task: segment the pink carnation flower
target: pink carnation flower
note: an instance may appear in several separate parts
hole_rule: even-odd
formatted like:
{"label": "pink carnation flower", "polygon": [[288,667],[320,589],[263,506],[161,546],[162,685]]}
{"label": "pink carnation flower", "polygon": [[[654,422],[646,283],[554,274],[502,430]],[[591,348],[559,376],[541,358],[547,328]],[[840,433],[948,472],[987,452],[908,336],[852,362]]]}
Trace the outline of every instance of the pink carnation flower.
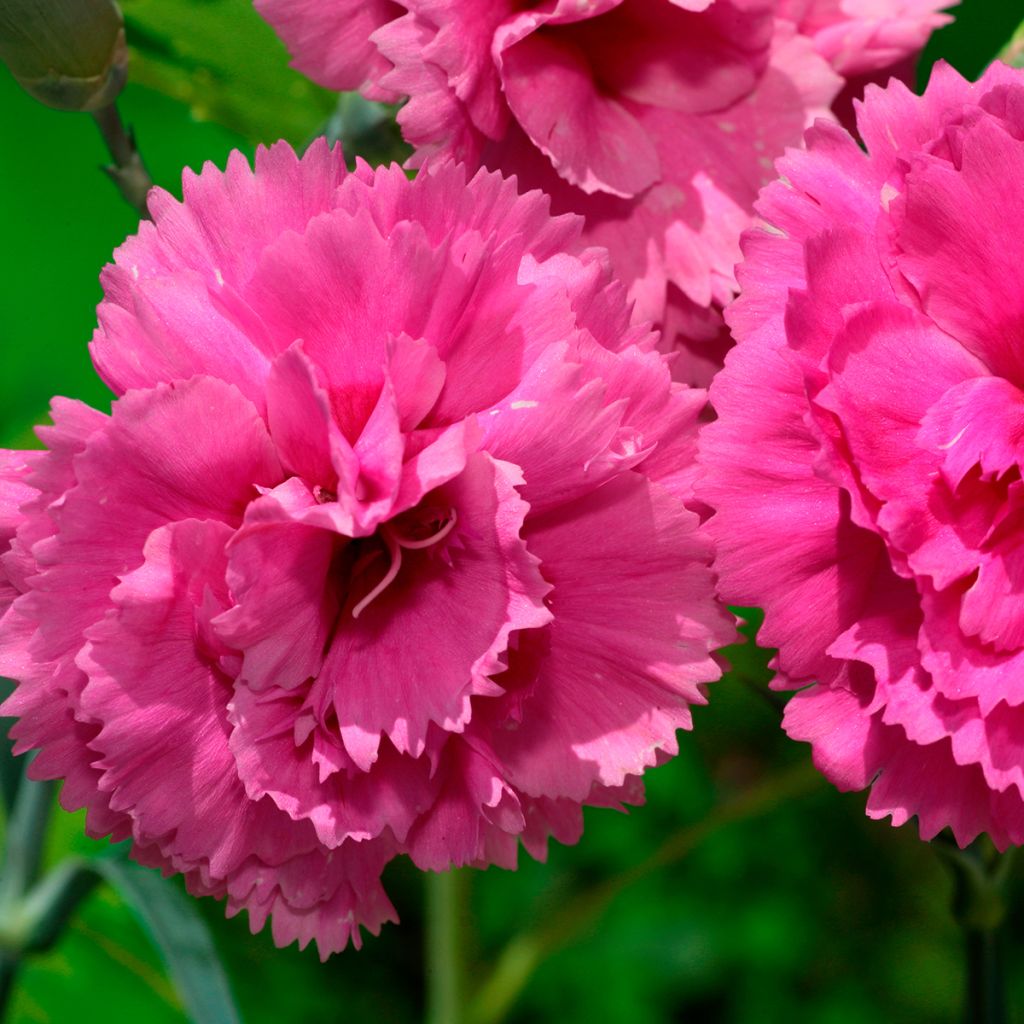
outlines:
{"label": "pink carnation flower", "polygon": [[741,296],[727,315],[739,342],[711,389],[719,420],[707,428],[701,448],[708,475],[699,495],[718,510],[711,523],[724,598],[766,608],[763,643],[778,648],[779,687],[803,688],[788,703],[784,725],[793,738],[812,743],[816,765],[842,790],[871,787],[867,814],[901,824],[916,815],[924,839],[950,826],[961,845],[987,831],[999,846],[1024,842],[1024,590],[1021,521],[1024,383],[1019,341],[1024,317],[1024,200],[1008,183],[1024,178],[1024,74],[996,64],[974,85],[941,64],[920,99],[899,83],[871,88],[857,118],[867,153],[836,126],[822,124],[807,134],[808,151],[792,153],[778,165],[784,179],[764,191],[758,208],[768,226],[745,236]]}
{"label": "pink carnation flower", "polygon": [[2,713],[16,716],[17,750],[40,748],[32,773],[64,780],[64,806],[87,808],[90,833],[132,839],[138,859],[185,875],[192,892],[226,897],[230,914],[246,907],[255,930],[271,915],[277,943],[317,941],[323,956],[394,917],[379,873],[401,851],[422,868],[515,863],[518,843],[542,858],[549,834],[570,843],[581,834],[581,806],[637,802],[643,770],[671,755],[705,684],[720,674],[708,650],[729,640],[730,625],[713,601],[709,544],[687,507],[701,394],[674,384],[649,332],[629,326],[626,301],[599,250],[566,256],[580,232],[576,218],[551,219],[544,196],[518,196],[513,182],[439,163],[411,183],[398,167],[346,174],[340,153],[319,142],[300,160],[283,144],[257,154],[255,174],[241,157],[185,178],[183,204],[158,191],[149,198],[155,224],[143,224],[107,267],[92,357],[117,397],[109,417],[70,400],[56,400],[43,452],[5,452],[0,463],[4,617],[0,626],[0,672],[20,681]]}
{"label": "pink carnation flower", "polygon": [[801,34],[812,39],[816,49],[845,79],[844,88],[832,105],[843,124],[853,130],[855,126],[853,101],[861,97],[869,83],[885,84],[892,76],[914,86],[916,60],[932,32],[953,20],[941,11],[956,5],[960,0],[780,0],[779,13],[796,23]]}
{"label": "pink carnation flower", "polygon": [[[552,0],[541,4],[506,0],[404,0],[367,5],[349,0],[256,0],[257,9],[276,27],[295,57],[295,66],[324,84],[350,88],[360,84],[373,98],[410,99],[398,114],[405,136],[416,148],[416,166],[435,154],[516,175],[522,188],[543,188],[552,198],[554,211],[585,215],[585,241],[609,248],[616,272],[628,285],[637,322],[652,320],[662,326],[667,348],[677,348],[676,377],[704,385],[719,366],[730,341],[720,310],[735,295],[740,232],[750,225],[757,191],[773,178],[772,164],[816,117],[826,115],[847,74],[916,54],[934,23],[934,0],[715,0]],[[862,65],[853,69],[848,47],[866,47]],[[369,37],[356,28],[376,27]]]}

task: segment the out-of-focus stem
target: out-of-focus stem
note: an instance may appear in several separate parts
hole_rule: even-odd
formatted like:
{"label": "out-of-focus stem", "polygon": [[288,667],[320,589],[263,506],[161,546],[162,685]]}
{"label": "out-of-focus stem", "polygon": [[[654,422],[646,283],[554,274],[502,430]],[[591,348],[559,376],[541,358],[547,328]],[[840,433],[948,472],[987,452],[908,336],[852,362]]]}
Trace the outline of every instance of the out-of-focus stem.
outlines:
{"label": "out-of-focus stem", "polygon": [[91,113],[114,162],[104,168],[127,203],[137,210],[141,218],[150,219],[147,203],[147,197],[153,183],[138,151],[132,132],[125,127],[115,102]]}
{"label": "out-of-focus stem", "polygon": [[937,840],[935,845],[951,868],[954,880],[953,915],[962,929],[965,958],[965,989],[964,1024],[1006,1024],[1009,1020],[1006,993],[1002,925],[1006,915],[1005,890],[1014,850],[1001,855],[984,836],[966,849],[962,850],[951,841]]}
{"label": "out-of-focus stem", "polygon": [[466,869],[452,869],[443,873],[427,872],[426,877],[426,899],[425,958],[427,1001],[426,1024],[463,1024],[465,1003],[465,917],[467,913],[468,881]]}
{"label": "out-of-focus stem", "polygon": [[565,945],[597,919],[623,890],[657,870],[679,862],[700,843],[726,825],[765,813],[782,803],[811,791],[821,783],[821,776],[807,763],[765,780],[718,806],[700,822],[679,829],[646,859],[629,870],[581,893],[549,918],[542,928],[514,937],[501,953],[494,968],[476,994],[469,1008],[468,1024],[500,1024],[536,969],[548,955]]}
{"label": "out-of-focus stem", "polygon": [[23,952],[16,922],[21,901],[38,877],[47,829],[47,824],[54,797],[54,784],[22,779],[13,808],[7,822],[3,866],[0,872],[0,1020],[5,1019]]}

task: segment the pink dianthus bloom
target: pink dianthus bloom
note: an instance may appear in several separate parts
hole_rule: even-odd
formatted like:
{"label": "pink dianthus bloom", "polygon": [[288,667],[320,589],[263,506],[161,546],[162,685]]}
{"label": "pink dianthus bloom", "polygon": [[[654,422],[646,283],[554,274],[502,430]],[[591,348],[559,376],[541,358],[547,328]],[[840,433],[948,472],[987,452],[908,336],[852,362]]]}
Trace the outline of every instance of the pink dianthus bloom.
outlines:
{"label": "pink dianthus bloom", "polygon": [[438,163],[411,182],[398,167],[346,173],[341,154],[319,141],[300,161],[285,144],[257,153],[255,173],[240,155],[185,179],[182,204],[158,190],[148,200],[154,219],[123,245],[106,271],[92,358],[116,397],[110,417],[73,401],[56,400],[43,452],[4,452],[0,464],[0,527],[4,543],[0,671],[19,682],[2,713],[16,717],[17,751],[39,748],[33,776],[64,779],[63,805],[87,808],[89,833],[132,839],[140,861],[184,874],[192,892],[227,898],[229,914],[247,908],[254,930],[271,915],[277,943],[316,940],[324,956],[395,915],[379,881],[386,861],[403,852],[422,868],[515,863],[519,841],[541,858],[549,835],[575,842],[582,827],[581,806],[638,802],[642,772],[676,752],[676,733],[719,671],[708,650],[729,640],[730,624],[713,600],[709,544],[687,507],[701,394],[674,383],[649,331],[630,326],[625,298],[599,250],[566,255],[580,233],[577,218],[550,218],[547,200],[495,175]]}
{"label": "pink dianthus bloom", "polygon": [[726,314],[738,340],[710,394],[719,419],[704,432],[702,499],[717,510],[709,526],[717,542],[721,594],[731,602],[764,606],[763,643],[778,648],[779,688],[802,688],[788,703],[784,725],[791,737],[813,744],[815,764],[842,790],[871,787],[867,814],[902,824],[915,814],[924,839],[949,826],[961,845],[986,831],[1000,847],[1024,841],[1024,536],[1020,514],[1024,492],[1024,372],[1019,343],[1024,317],[1024,198],[1010,183],[1024,179],[1024,74],[996,63],[973,85],[940,64],[922,98],[895,81],[886,90],[870,87],[857,119],[867,152],[838,127],[822,123],[807,134],[807,152],[793,152],[778,164],[782,180],[764,190],[758,208],[767,226],[745,235],[740,298]]}
{"label": "pink dianthus bloom", "polygon": [[953,20],[941,11],[956,5],[960,0],[779,0],[779,14],[795,22],[800,33],[812,39],[816,49],[844,79],[843,90],[833,103],[833,109],[844,125],[853,130],[855,125],[853,102],[862,96],[868,83],[886,84],[891,77],[897,77],[910,86],[914,85],[916,60],[932,32]]}
{"label": "pink dianthus bloom", "polygon": [[814,118],[827,115],[849,69],[848,43],[885,59],[916,54],[934,21],[935,0],[874,0],[870,4],[833,0],[511,0],[384,0],[368,5],[350,0],[256,0],[256,6],[287,42],[297,68],[328,86],[362,89],[375,99],[409,99],[397,115],[418,166],[434,154],[515,175],[524,189],[541,188],[551,196],[555,213],[574,212],[585,216],[585,241],[609,248],[615,271],[628,287],[637,322],[652,320],[662,327],[666,347],[678,351],[674,375],[691,383],[707,384],[731,342],[720,311],[735,294],[740,232],[750,225],[757,192],[773,178],[773,160],[798,142]]}

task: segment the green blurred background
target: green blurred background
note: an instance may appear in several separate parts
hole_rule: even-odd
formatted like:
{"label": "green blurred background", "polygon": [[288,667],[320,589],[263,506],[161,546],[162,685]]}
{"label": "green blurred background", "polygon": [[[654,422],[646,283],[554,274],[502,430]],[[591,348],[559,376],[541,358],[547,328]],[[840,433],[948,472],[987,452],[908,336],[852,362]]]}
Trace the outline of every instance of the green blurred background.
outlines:
{"label": "green blurred background", "polygon": [[[737,671],[715,686],[710,706],[696,711],[694,733],[683,736],[681,757],[650,774],[648,805],[629,814],[589,812],[585,838],[577,848],[553,847],[547,865],[524,859],[520,871],[471,873],[468,956],[471,978],[482,979],[514,936],[543,928],[579,895],[639,863],[673,834],[757,784],[767,806],[760,812],[709,830],[686,856],[624,888],[601,913],[590,916],[533,974],[506,1019],[581,1021],[861,1024],[959,1020],[963,986],[960,939],[949,912],[951,884],[937,855],[911,831],[866,820],[863,795],[839,795],[799,766],[809,761],[807,749],[785,740],[777,726],[778,711],[749,681],[765,678],[764,658],[749,648],[736,655]],[[49,111],[26,97],[0,67],[0,214],[4,251],[0,259],[0,444],[25,447],[55,392],[103,404],[106,394],[90,370],[86,347],[95,319],[99,270],[136,222],[97,168],[105,159],[100,139],[88,117]],[[323,129],[336,101],[287,69],[287,55],[245,0],[123,0],[133,53],[132,78],[121,104],[157,183],[179,193],[180,171],[283,136],[300,145]],[[250,936],[245,917],[225,921],[221,904],[201,903],[246,1022],[416,1021],[423,1015],[422,878],[405,863],[395,863],[384,878],[403,923],[322,965],[313,951],[275,950],[268,934]],[[17,1022],[174,1024],[185,1020],[179,997],[131,912],[110,889],[97,889],[54,950],[31,961],[21,978],[11,1017]],[[938,33],[924,56],[921,75],[940,57],[974,77],[1024,16],[1024,7],[1006,0],[964,0],[954,25]],[[1015,877],[1009,923],[1012,1002],[1024,1010],[1024,893]],[[56,814],[48,857],[55,862],[70,851],[94,853],[99,845],[83,838],[81,817]]]}

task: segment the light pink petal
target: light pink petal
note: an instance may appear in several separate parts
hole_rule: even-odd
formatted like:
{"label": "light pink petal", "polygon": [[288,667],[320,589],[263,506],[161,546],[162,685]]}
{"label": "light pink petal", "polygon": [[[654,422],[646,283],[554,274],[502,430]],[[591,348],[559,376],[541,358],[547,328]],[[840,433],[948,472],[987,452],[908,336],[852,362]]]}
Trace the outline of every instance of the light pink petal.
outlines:
{"label": "light pink petal", "polygon": [[42,453],[0,450],[0,617],[21,591],[17,581],[25,575],[25,569],[19,566],[19,552],[10,552],[11,546],[19,527],[26,525],[26,513],[22,508],[40,496],[38,490],[27,482],[35,467],[44,457]]}
{"label": "light pink petal", "polygon": [[155,222],[143,222],[138,233],[120,247],[102,277],[106,297],[99,310],[101,326],[90,348],[99,371],[114,393],[205,373],[237,384],[246,395],[262,406],[259,387],[267,371],[262,337],[251,336],[232,314],[238,292],[253,275],[263,249],[283,233],[303,230],[310,219],[331,207],[333,194],[346,173],[341,153],[320,140],[313,143],[300,160],[284,142],[256,152],[255,172],[241,154],[233,153],[224,172],[207,163],[200,175],[185,171],[182,204],[158,189],[151,193],[148,204]]}
{"label": "light pink petal", "polygon": [[34,548],[42,573],[33,580],[31,592],[17,602],[21,614],[40,625],[31,640],[32,659],[50,664],[62,686],[79,686],[80,674],[73,664],[86,630],[104,616],[119,576],[140,566],[143,546],[151,531],[167,523],[188,518],[209,519],[238,524],[257,484],[274,484],[281,471],[263,423],[255,408],[230,385],[207,378],[196,378],[188,383],[132,393],[116,403],[109,423],[93,433],[73,464],[77,484],[50,513],[59,533]]}
{"label": "light pink petal", "polygon": [[592,490],[620,469],[625,455],[612,452],[625,411],[625,401],[610,401],[606,396],[606,385],[599,378],[584,376],[582,365],[567,361],[567,346],[553,345],[528,371],[517,388],[500,403],[480,415],[483,447],[496,457],[520,466],[526,479],[521,492],[536,513]]}

